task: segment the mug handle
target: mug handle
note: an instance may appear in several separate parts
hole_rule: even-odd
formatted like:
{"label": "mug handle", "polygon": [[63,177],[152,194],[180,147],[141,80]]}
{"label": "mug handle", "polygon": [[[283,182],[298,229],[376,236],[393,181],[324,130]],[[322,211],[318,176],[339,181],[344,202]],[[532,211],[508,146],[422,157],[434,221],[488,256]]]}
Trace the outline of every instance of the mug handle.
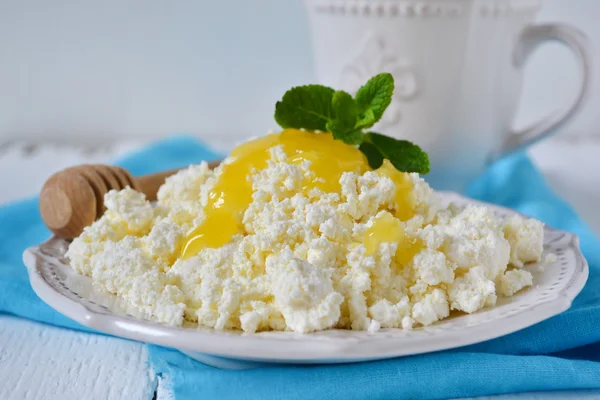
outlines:
{"label": "mug handle", "polygon": [[513,63],[515,67],[521,68],[531,53],[541,44],[548,41],[556,41],[565,45],[569,48],[575,57],[578,64],[580,78],[579,91],[575,99],[569,104],[538,122],[522,130],[513,130],[509,131],[495,158],[496,159],[537,142],[553,134],[575,115],[583,103],[588,93],[591,70],[591,59],[590,52],[586,37],[582,32],[574,28],[560,24],[540,24],[525,27],[519,36],[517,44],[513,54]]}

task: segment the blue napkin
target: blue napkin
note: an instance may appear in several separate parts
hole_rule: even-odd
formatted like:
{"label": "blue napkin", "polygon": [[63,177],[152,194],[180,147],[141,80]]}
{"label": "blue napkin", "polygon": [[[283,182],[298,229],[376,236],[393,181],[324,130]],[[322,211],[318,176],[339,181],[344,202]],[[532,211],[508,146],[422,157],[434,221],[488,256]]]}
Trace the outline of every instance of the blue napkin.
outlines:
{"label": "blue napkin", "polygon": [[[332,366],[282,366],[240,371],[219,370],[194,361],[175,350],[150,345],[150,361],[157,373],[167,377],[176,400],[189,399],[303,399],[307,398],[334,399],[445,398],[540,390],[600,388],[600,242],[567,204],[552,193],[542,177],[524,154],[518,154],[497,163],[469,188],[468,195],[482,200],[510,207],[542,220],[554,227],[576,233],[580,237],[583,251],[590,265],[590,276],[585,288],[568,311],[534,326],[501,338],[454,350],[384,361]],[[37,298],[30,287],[21,256],[24,249],[47,238],[49,233],[44,227],[37,210],[37,198],[0,207],[0,311],[43,322],[74,329],[87,329],[55,312]],[[218,155],[196,140],[185,137],[177,137],[156,143],[119,162],[136,175],[183,166],[203,160],[217,159]]]}

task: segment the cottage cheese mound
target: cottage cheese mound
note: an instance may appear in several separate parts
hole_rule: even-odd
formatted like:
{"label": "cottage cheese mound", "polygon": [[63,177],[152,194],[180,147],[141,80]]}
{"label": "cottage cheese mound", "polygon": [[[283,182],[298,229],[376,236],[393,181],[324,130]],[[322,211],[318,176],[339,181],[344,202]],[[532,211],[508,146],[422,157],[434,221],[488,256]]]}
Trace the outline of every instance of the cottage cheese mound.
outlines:
{"label": "cottage cheese mound", "polygon": [[[332,328],[376,331],[382,328],[412,329],[416,326],[426,326],[448,317],[451,311],[470,313],[495,304],[498,296],[511,296],[533,283],[533,276],[523,268],[526,263],[540,261],[543,248],[543,224],[538,221],[516,216],[505,221],[483,206],[443,207],[433,191],[418,174],[408,174],[413,201],[412,216],[403,222],[396,218],[396,185],[393,179],[373,171],[362,173],[346,172],[339,179],[339,192],[325,193],[318,189],[304,190],[304,182],[318,180],[309,161],[292,163],[281,146],[274,146],[265,168],[251,172],[252,199],[240,222],[243,229],[224,245],[216,248],[205,247],[197,254],[184,260],[180,256],[189,234],[202,223],[210,192],[222,172],[221,167],[211,171],[206,163],[190,167],[169,178],[160,189],[155,207],[139,193],[129,188],[106,193],[106,213],[72,242],[67,253],[71,266],[77,273],[91,277],[94,286],[124,299],[148,318],[173,326],[181,326],[185,320],[216,329],[240,329],[246,332],[285,330],[305,333]],[[371,230],[379,221],[393,221],[402,234],[402,241],[381,242],[370,248],[367,244]]]}

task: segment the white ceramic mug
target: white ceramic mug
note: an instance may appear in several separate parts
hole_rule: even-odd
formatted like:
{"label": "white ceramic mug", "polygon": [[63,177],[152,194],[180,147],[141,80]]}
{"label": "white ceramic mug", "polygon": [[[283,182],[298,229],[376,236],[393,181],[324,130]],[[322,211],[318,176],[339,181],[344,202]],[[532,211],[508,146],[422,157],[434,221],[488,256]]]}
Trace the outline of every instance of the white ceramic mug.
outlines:
{"label": "white ceramic mug", "polygon": [[[537,25],[532,22],[541,5],[539,0],[305,0],[310,19],[317,76],[321,83],[353,92],[371,76],[383,71],[392,73],[396,82],[394,99],[383,119],[374,129],[386,134],[418,143],[431,155],[432,171],[428,179],[436,189],[462,190],[466,183],[478,175],[490,161],[542,139],[559,129],[580,108],[588,87],[590,59],[584,34],[573,28],[556,24]],[[549,41],[557,41],[567,46],[576,58],[581,72],[578,96],[562,109],[522,131],[512,129],[521,90],[523,66],[529,54],[540,44]]]}

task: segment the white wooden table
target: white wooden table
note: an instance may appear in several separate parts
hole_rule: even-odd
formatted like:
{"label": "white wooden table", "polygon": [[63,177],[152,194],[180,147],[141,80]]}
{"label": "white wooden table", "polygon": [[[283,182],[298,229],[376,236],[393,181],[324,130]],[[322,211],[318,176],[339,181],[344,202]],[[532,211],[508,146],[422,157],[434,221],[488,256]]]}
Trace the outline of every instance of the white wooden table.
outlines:
{"label": "white wooden table", "polygon": [[[148,355],[145,345],[136,342],[76,332],[0,314],[0,400],[36,399],[87,400],[121,399],[142,400],[173,398],[169,392],[147,364]],[[600,234],[600,213],[596,210],[600,200],[600,139],[589,138],[580,140],[572,138],[567,140],[555,139],[537,145],[529,152],[555,190],[570,202],[596,233]],[[68,166],[86,162],[105,162],[136,147],[139,143],[129,142],[90,151],[63,145],[40,145],[34,146],[18,143],[0,144],[0,183],[11,190],[0,191],[0,204],[34,195],[51,173]],[[600,390],[493,396],[493,399],[517,399],[600,398]]]}

